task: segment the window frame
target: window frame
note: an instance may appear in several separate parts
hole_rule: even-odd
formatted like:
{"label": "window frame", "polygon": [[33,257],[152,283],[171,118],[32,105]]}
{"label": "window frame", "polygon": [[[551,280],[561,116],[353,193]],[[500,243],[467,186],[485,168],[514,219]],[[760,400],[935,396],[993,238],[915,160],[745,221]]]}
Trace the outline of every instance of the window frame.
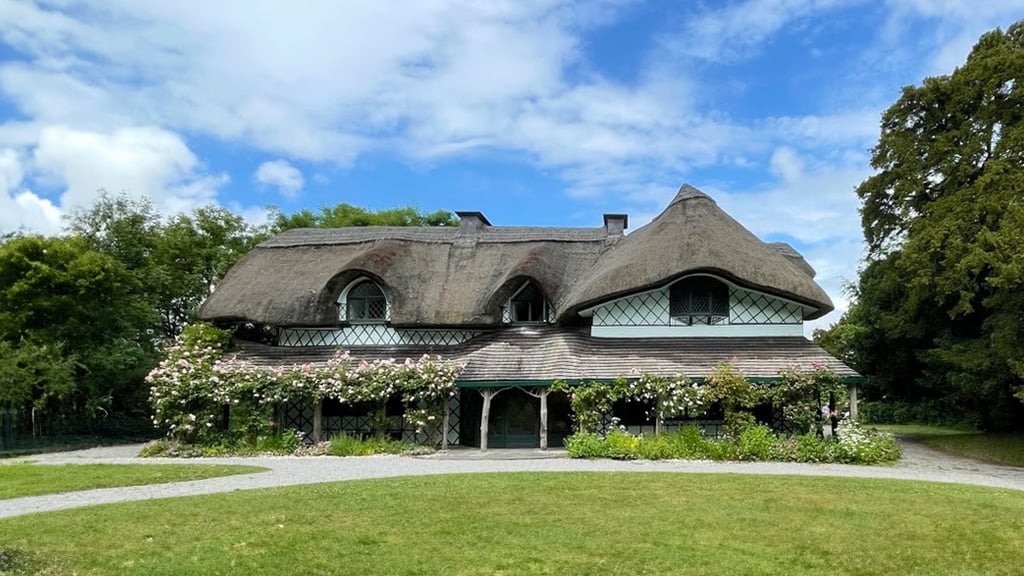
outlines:
{"label": "window frame", "polygon": [[[522,325],[535,324],[545,324],[549,323],[549,308],[548,300],[538,284],[531,280],[527,280],[510,296],[506,304],[507,315],[505,321],[509,324]],[[523,320],[517,319],[517,304],[525,303],[528,304],[527,317],[532,318],[534,306],[539,299],[540,304],[539,319],[533,320],[534,319]],[[531,288],[536,292],[537,299],[521,300],[517,300],[523,292]]]}
{"label": "window frame", "polygon": [[[731,316],[731,286],[726,282],[716,277],[708,275],[698,275],[682,278],[669,286],[669,314],[670,320],[686,326],[703,325],[712,326],[728,324]],[[706,298],[707,304],[698,309],[694,306],[695,295]]]}
{"label": "window frame", "polygon": [[[339,296],[337,303],[339,307],[339,320],[351,324],[382,324],[388,322],[390,318],[390,304],[386,293],[379,283],[368,277],[360,277],[349,283]],[[373,287],[379,295],[357,295],[353,298],[353,293],[365,284]],[[362,303],[363,313],[358,317],[352,317],[353,303]],[[369,316],[374,301],[378,302],[377,306],[382,306],[380,316]]]}

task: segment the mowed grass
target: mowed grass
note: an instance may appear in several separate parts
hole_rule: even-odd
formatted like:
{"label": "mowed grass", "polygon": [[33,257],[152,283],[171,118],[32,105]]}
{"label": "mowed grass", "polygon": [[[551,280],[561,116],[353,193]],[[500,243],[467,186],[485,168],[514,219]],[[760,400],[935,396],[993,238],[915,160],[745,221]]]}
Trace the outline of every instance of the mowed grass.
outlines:
{"label": "mowed grass", "polygon": [[0,464],[0,499],[93,489],[197,480],[215,477],[266,471],[266,468],[251,466],[175,464],[145,465],[124,465],[102,464],[76,465]]}
{"label": "mowed grass", "polygon": [[105,506],[0,520],[0,549],[19,550],[43,562],[51,574],[392,575],[563,574],[567,575],[712,574],[994,574],[1021,574],[1020,551],[1024,549],[1024,492],[955,485],[889,480],[649,473],[518,473],[416,477],[314,485]]}
{"label": "mowed grass", "polygon": [[917,441],[937,450],[950,454],[996,464],[1019,467],[1024,467],[1024,435],[1016,434],[1000,434],[982,433],[970,430],[921,425],[888,425],[876,427],[882,430]]}

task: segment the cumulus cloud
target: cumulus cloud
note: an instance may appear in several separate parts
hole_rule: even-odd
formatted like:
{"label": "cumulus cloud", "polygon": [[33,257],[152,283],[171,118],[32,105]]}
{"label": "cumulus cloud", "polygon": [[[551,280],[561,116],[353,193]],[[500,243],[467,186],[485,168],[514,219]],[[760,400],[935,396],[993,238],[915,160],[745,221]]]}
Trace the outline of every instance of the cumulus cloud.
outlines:
{"label": "cumulus cloud", "polygon": [[307,3],[302,11],[275,10],[272,5],[240,0],[205,4],[184,11],[172,0],[110,0],[101,11],[84,4],[61,12],[48,4],[27,2],[0,10],[0,34],[31,61],[0,64],[0,89],[26,114],[46,124],[73,125],[71,120],[88,118],[89,130],[111,129],[139,123],[245,143],[260,150],[309,161],[328,161],[345,167],[367,152],[392,151],[415,161],[433,161],[484,149],[512,150],[568,176],[613,162],[635,165],[657,163],[679,168],[711,162],[729,138],[729,130],[706,120],[689,107],[689,80],[670,71],[649,70],[635,87],[614,83],[592,73],[569,81],[569,72],[581,62],[581,35],[614,19],[620,1],[581,4],[562,0],[501,1],[488,3],[428,1],[412,3],[399,12],[378,3],[342,4],[325,0]]}
{"label": "cumulus cloud", "polygon": [[301,172],[285,160],[275,160],[262,163],[255,172],[254,178],[259,184],[277,189],[283,195],[293,197],[299,193],[304,185],[304,179]]}
{"label": "cumulus cloud", "polygon": [[177,134],[155,127],[135,127],[119,129],[109,132],[97,132],[54,126],[43,129],[32,155],[33,165],[40,179],[51,182],[65,190],[60,198],[60,209],[67,210],[90,206],[103,190],[113,193],[125,193],[131,196],[150,198],[158,210],[166,214],[186,211],[215,201],[217,189],[227,181],[227,175],[206,173],[200,161]]}
{"label": "cumulus cloud", "polygon": [[[409,162],[429,164],[497,149],[563,179],[569,194],[580,199],[615,200],[620,208],[641,215],[663,206],[679,184],[706,169],[727,167],[748,176],[695,182],[761,236],[787,236],[802,244],[831,294],[839,301],[839,278],[854,276],[860,236],[853,187],[868,174],[867,151],[878,136],[878,117],[900,86],[962,62],[978,33],[1019,17],[1024,0],[967,3],[956,0],[886,0],[877,37],[864,39],[862,71],[834,81],[835,88],[808,114],[740,119],[727,113],[702,80],[703,67],[752,59],[781,35],[799,32],[808,22],[866,0],[745,0],[680,9],[679,25],[667,31],[628,82],[604,76],[584,61],[592,31],[615,21],[625,1],[578,2],[567,0],[421,0],[396,9],[386,4],[309,0],[301,10],[282,10],[277,3],[247,0],[194,3],[185,11],[177,0],[107,0],[102,6],[82,0],[51,1],[0,2],[0,39],[20,57],[0,62],[0,94],[25,120],[0,125],[0,147],[14,150],[19,170],[7,169],[0,200],[11,206],[17,200],[42,223],[57,208],[24,185],[35,178],[62,187],[59,209],[88,204],[100,188],[151,196],[162,210],[175,211],[213,200],[228,176],[207,171],[181,135],[241,144],[268,156],[344,168],[371,154],[390,154]],[[305,186],[303,174],[282,159],[261,164],[254,180],[293,196]],[[883,58],[909,65],[896,84],[878,79]]]}
{"label": "cumulus cloud", "polygon": [[57,232],[60,225],[60,212],[49,200],[40,197],[31,191],[23,187],[23,166],[18,154],[13,148],[0,149],[0,234],[21,231],[39,232],[49,234]]}

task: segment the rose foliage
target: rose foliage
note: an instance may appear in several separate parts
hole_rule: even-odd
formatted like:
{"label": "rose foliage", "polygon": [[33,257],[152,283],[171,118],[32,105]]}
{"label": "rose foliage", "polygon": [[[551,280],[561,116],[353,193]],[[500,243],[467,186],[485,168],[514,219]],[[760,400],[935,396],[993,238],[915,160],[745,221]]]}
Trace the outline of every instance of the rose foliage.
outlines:
{"label": "rose foliage", "polygon": [[455,395],[455,381],[463,368],[461,364],[426,355],[419,359],[363,361],[354,361],[346,351],[340,351],[325,364],[300,364],[285,366],[260,366],[234,356],[224,356],[228,338],[227,333],[202,324],[188,327],[169,351],[165,360],[147,376],[155,424],[166,428],[171,437],[183,442],[208,443],[224,432],[225,406],[229,411],[230,430],[238,433],[263,434],[272,431],[275,407],[286,402],[316,402],[329,397],[343,404],[372,403],[381,404],[394,397],[400,397],[409,409],[406,415],[420,431],[435,420],[435,406]]}

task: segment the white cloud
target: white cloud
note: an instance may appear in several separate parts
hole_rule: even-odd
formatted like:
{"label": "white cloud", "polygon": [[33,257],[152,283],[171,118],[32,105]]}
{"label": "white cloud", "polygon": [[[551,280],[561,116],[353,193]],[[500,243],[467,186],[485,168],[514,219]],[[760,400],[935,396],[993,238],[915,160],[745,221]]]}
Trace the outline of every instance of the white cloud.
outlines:
{"label": "white cloud", "polygon": [[[27,121],[0,125],[0,143],[33,160],[26,174],[48,176],[66,189],[59,207],[88,204],[99,188],[151,195],[163,210],[185,209],[213,200],[226,177],[208,173],[179,133],[239,143],[275,157],[347,167],[363,155],[384,152],[421,164],[492,150],[508,151],[564,179],[574,198],[617,199],[621,208],[643,215],[663,206],[679,184],[705,168],[727,168],[743,175],[695,183],[761,236],[787,235],[801,243],[833,298],[841,303],[840,278],[855,276],[860,234],[853,187],[868,174],[867,150],[877,140],[881,110],[897,96],[898,86],[961,63],[979,34],[1024,13],[1024,0],[971,3],[958,0],[887,0],[884,28],[850,50],[861,51],[861,70],[838,70],[829,94],[804,114],[741,119],[729,116],[699,77],[702,68],[755,56],[778,37],[812,27],[816,18],[865,0],[754,0],[703,4],[696,16],[688,17],[648,55],[631,83],[601,76],[583,59],[590,32],[616,19],[618,2],[576,4],[568,0],[427,0],[405,3],[400,11],[387,4],[309,0],[298,10],[282,10],[276,2],[251,0],[192,3],[186,11],[177,0],[107,0],[102,6],[81,0],[0,2],[0,37],[28,60],[0,62],[0,95],[12,101]],[[302,173],[281,159],[259,166],[255,179],[293,195],[306,186]],[[25,192],[23,183],[5,192],[8,201]],[[29,206],[44,201],[34,194],[23,201]]]}
{"label": "white cloud", "polygon": [[155,127],[137,127],[118,129],[108,133],[54,126],[43,129],[33,153],[33,165],[40,178],[63,188],[60,203],[61,210],[89,207],[103,190],[113,193],[123,192],[134,197],[149,197],[161,213],[168,214],[189,210],[215,201],[217,189],[226,182],[227,176],[207,174],[197,158],[177,134]]}
{"label": "white cloud", "polygon": [[696,58],[714,61],[728,61],[741,58],[756,50],[784,28],[817,13],[860,2],[865,0],[749,0],[729,4],[722,8],[708,10],[686,22],[681,33],[664,41],[674,53]]}
{"label": "white cloud", "polygon": [[300,171],[285,160],[274,160],[262,163],[255,172],[254,179],[262,185],[275,188],[282,194],[289,197],[294,197],[301,191],[304,185],[304,178]]}
{"label": "white cloud", "polygon": [[301,11],[278,10],[275,3],[243,1],[206,3],[184,10],[173,0],[110,0],[101,10],[74,0],[62,14],[50,4],[21,3],[0,12],[3,39],[30,56],[31,62],[0,64],[0,89],[27,115],[44,124],[61,124],[102,132],[142,123],[234,141],[292,158],[348,165],[362,154],[385,150],[416,161],[432,161],[483,149],[512,150],[569,177],[618,162],[636,169],[662,163],[677,170],[714,161],[730,140],[730,128],[708,121],[691,109],[688,80],[670,70],[646,69],[638,86],[626,87],[593,74],[569,81],[568,71],[581,62],[581,34],[614,19],[620,1],[580,4],[564,0],[509,0],[485,3],[426,0],[395,10],[379,3],[341,4],[325,0],[306,3]]}
{"label": "white cloud", "polygon": [[0,149],[0,234],[21,230],[51,234],[60,229],[60,212],[52,203],[23,187],[23,166],[18,154],[13,148]]}

